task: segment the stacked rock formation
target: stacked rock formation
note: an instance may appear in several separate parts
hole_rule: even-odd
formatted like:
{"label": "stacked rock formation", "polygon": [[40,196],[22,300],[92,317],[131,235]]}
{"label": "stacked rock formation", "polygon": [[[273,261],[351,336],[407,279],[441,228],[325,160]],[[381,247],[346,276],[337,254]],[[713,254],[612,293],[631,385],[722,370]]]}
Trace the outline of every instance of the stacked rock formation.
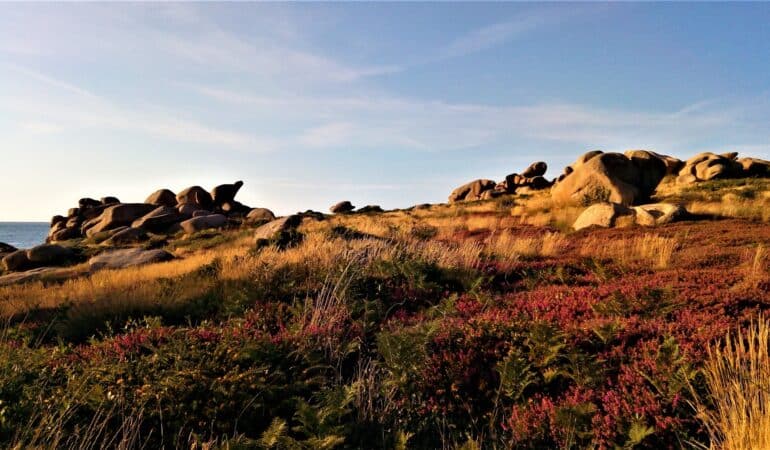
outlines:
{"label": "stacked rock formation", "polygon": [[579,157],[577,161],[566,168],[551,190],[553,200],[558,203],[590,204],[607,201],[625,205],[638,204],[647,200],[654,192],[660,182],[668,172],[667,158],[652,152],[641,150],[634,150],[625,153],[605,153],[601,151],[591,151]]}
{"label": "stacked rock formation", "polygon": [[148,233],[164,234],[168,235],[183,231],[187,233],[193,233],[201,230],[226,226],[231,219],[242,219],[260,216],[262,222],[275,218],[271,211],[261,208],[255,210],[235,200],[235,196],[243,184],[242,180],[231,184],[223,184],[215,187],[209,192],[199,186],[192,186],[181,191],[177,194],[168,189],[161,189],[153,193],[142,203],[121,203],[116,197],[106,197],[99,200],[84,198],[78,202],[78,207],[69,210],[67,216],[53,216],[47,242],[55,242],[78,238],[90,238],[108,245],[122,245],[135,243],[148,239]]}
{"label": "stacked rock formation", "polygon": [[770,177],[770,161],[747,157],[739,158],[736,152],[720,154],[706,152],[697,155],[687,160],[683,168],[678,172],[677,183],[690,183],[715,179],[739,178],[756,176],[765,177]]}
{"label": "stacked rock formation", "polygon": [[484,200],[508,194],[524,193],[530,191],[550,188],[553,182],[546,179],[543,176],[547,170],[547,163],[540,161],[532,164],[520,174],[514,173],[506,176],[504,181],[497,183],[495,181],[486,179],[478,179],[465,184],[453,190],[449,197],[449,203],[454,203],[464,201],[469,201]]}

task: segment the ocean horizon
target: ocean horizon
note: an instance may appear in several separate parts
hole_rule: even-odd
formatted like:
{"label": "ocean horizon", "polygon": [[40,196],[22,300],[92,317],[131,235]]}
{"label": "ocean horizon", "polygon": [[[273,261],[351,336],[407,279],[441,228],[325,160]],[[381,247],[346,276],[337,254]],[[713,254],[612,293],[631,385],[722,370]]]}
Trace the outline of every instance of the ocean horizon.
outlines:
{"label": "ocean horizon", "polygon": [[0,241],[18,248],[29,248],[44,243],[49,229],[49,223],[45,222],[0,222]]}

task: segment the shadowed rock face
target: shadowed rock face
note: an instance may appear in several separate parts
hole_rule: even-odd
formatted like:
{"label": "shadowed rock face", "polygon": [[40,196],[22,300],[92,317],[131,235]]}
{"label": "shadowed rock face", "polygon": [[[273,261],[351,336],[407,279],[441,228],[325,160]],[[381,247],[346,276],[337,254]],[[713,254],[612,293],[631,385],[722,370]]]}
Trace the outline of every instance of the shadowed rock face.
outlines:
{"label": "shadowed rock face", "polygon": [[243,181],[238,181],[232,184],[224,184],[217,186],[212,190],[211,195],[214,205],[220,207],[226,204],[232,204],[237,193],[243,185]]}
{"label": "shadowed rock face", "polygon": [[192,186],[181,191],[176,195],[177,204],[196,204],[202,208],[200,209],[205,209],[210,210],[213,205],[213,200],[210,194],[206,190],[199,186]]}
{"label": "shadowed rock face", "polygon": [[149,196],[144,203],[157,205],[162,206],[166,206],[173,207],[177,206],[177,200],[176,195],[171,190],[167,189],[161,189],[156,191]]}
{"label": "shadowed rock face", "polygon": [[355,208],[350,201],[342,201],[330,207],[330,212],[337,214],[340,213],[345,213],[353,211]]}

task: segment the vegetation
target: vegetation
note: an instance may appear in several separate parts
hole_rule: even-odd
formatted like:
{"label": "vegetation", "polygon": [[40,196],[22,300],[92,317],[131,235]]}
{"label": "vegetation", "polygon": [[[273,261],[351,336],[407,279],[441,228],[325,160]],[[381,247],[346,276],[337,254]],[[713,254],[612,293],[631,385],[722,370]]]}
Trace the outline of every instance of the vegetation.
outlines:
{"label": "vegetation", "polygon": [[[247,229],[202,235],[168,244],[182,259],[144,267],[101,272],[68,280],[0,287],[0,312],[6,321],[0,336],[0,446],[7,448],[270,448],[523,448],[647,448],[715,447],[728,449],[767,448],[768,410],[768,324],[758,317],[770,307],[769,228],[761,221],[723,216],[723,220],[694,220],[651,229],[631,228],[568,232],[564,226],[573,210],[554,208],[545,198],[535,195],[504,205],[500,200],[371,215],[344,215],[302,224],[302,240],[293,246],[256,248]],[[756,206],[767,199],[759,188],[750,201]]]}

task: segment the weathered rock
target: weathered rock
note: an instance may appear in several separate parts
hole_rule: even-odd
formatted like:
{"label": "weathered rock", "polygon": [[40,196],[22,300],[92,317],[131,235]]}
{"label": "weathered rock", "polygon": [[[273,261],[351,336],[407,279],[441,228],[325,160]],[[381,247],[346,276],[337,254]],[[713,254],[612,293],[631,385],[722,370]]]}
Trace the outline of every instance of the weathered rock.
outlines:
{"label": "weathered rock", "polygon": [[110,205],[119,204],[120,200],[116,197],[112,196],[101,197],[100,202],[101,204],[106,206]]}
{"label": "weathered rock", "polygon": [[385,211],[378,205],[367,205],[365,206],[360,208],[355,212],[360,213],[380,213]]}
{"label": "weathered rock", "polygon": [[2,242],[0,242],[0,253],[10,253],[15,251],[19,249],[9,244]]}
{"label": "weathered rock", "polygon": [[80,217],[87,221],[95,218],[100,216],[104,211],[108,207],[104,205],[98,205],[100,206],[90,207],[85,209],[81,208],[79,210],[79,214],[76,215]]}
{"label": "weathered rock", "polygon": [[56,233],[67,228],[67,223],[66,221],[64,222],[58,222],[52,225],[50,229],[49,230],[48,236],[48,240],[51,240]]}
{"label": "weathered rock", "polygon": [[147,214],[133,221],[130,227],[137,228],[141,228],[152,231],[162,230],[174,223],[179,222],[185,218],[181,215],[176,208],[169,206],[159,206]]}
{"label": "weathered rock", "polygon": [[680,205],[665,203],[656,203],[637,206],[633,208],[636,212],[636,223],[639,225],[651,226],[664,224],[679,220],[687,216],[687,212],[685,208]]}
{"label": "weathered rock", "polygon": [[78,205],[80,209],[84,209],[92,207],[97,207],[102,205],[103,204],[99,201],[91,198],[82,198],[78,201]]}
{"label": "weathered rock", "polygon": [[246,217],[246,221],[250,223],[264,222],[269,221],[275,220],[276,217],[272,211],[266,208],[255,208],[250,211]]}
{"label": "weathered rock", "polygon": [[150,204],[161,206],[175,207],[178,203],[176,194],[168,189],[160,189],[151,194],[145,201],[145,203]]}
{"label": "weathered rock", "polygon": [[295,230],[302,223],[302,217],[299,215],[292,215],[274,220],[259,227],[255,230],[254,235],[255,240],[258,244],[264,240],[269,240],[277,238],[280,233]]}
{"label": "weathered rock", "polygon": [[226,202],[220,205],[220,209],[228,215],[231,216],[242,216],[247,214],[253,209],[237,201],[233,200],[234,201]]}
{"label": "weathered rock", "polygon": [[479,200],[484,191],[493,189],[497,185],[493,180],[483,179],[478,179],[465,184],[453,190],[449,197],[449,203],[453,203],[461,201],[470,201]]}
{"label": "weathered rock", "polygon": [[734,159],[731,154],[721,155],[707,152],[696,155],[687,160],[684,166],[680,171],[677,180],[678,183],[690,183],[696,181],[706,181],[714,179],[733,178],[743,176],[744,172],[742,164]]}
{"label": "weathered rock", "polygon": [[[663,157],[653,152],[642,150],[635,150],[633,151],[627,151],[625,155],[633,164],[638,170],[638,180],[635,184],[639,189],[643,197],[637,200],[643,200],[649,197],[655,190],[660,182],[669,172],[667,165]],[[676,167],[678,163],[672,162]]]}
{"label": "weathered rock", "polygon": [[615,226],[616,220],[622,216],[629,216],[633,217],[635,213],[633,209],[618,203],[598,203],[589,207],[583,211],[573,224],[573,229],[578,230],[594,226],[607,228]]}
{"label": "weathered rock", "polygon": [[747,157],[738,159],[737,162],[740,163],[742,168],[745,175],[749,176],[770,177],[770,161],[754,158]]}
{"label": "weathered rock", "polygon": [[610,202],[629,205],[643,201],[651,195],[665,174],[665,167],[663,162],[651,160],[643,163],[635,162],[622,154],[616,153],[600,153],[575,167],[573,172],[554,185],[551,191],[553,200],[560,203],[590,204],[600,202]]}
{"label": "weathered rock", "polygon": [[660,154],[649,150],[628,150],[623,153],[630,159],[635,160],[644,160],[657,159],[663,162],[663,163],[666,168],[666,175],[677,175],[681,169],[685,164],[685,162],[677,158],[667,155]]}
{"label": "weathered rock", "polygon": [[74,252],[69,248],[54,244],[41,244],[26,251],[29,262],[36,266],[53,266],[68,262],[74,257]]}
{"label": "weathered rock", "polygon": [[113,269],[117,269],[142,265],[167,261],[175,258],[172,254],[164,250],[159,249],[147,250],[139,248],[116,250],[103,253],[93,257],[89,261],[90,270]]}
{"label": "weathered rock", "polygon": [[80,217],[77,216],[73,217],[69,217],[65,224],[66,228],[78,228],[82,225],[83,219]]}
{"label": "weathered rock", "polygon": [[330,207],[330,212],[337,214],[342,213],[347,213],[353,211],[355,208],[350,201],[342,201]]}
{"label": "weathered rock", "polygon": [[232,184],[224,184],[217,186],[212,190],[211,195],[214,205],[222,207],[221,206],[225,204],[234,202],[235,197],[240,188],[243,186],[243,181],[238,181]]}
{"label": "weathered rock", "polygon": [[82,237],[81,229],[77,226],[73,227],[66,227],[62,229],[59,229],[54,232],[49,234],[48,242],[52,242],[65,241]]}
{"label": "weathered rock", "polygon": [[91,236],[96,233],[116,228],[122,226],[126,226],[130,225],[136,220],[147,214],[158,207],[155,205],[140,203],[119,204],[107,207],[101,215],[83,224],[83,228],[87,236]]}
{"label": "weathered rock", "polygon": [[5,286],[15,284],[19,284],[38,280],[46,276],[62,272],[62,268],[42,267],[25,271],[8,274],[0,277],[0,286]]}
{"label": "weathered rock", "polygon": [[202,209],[199,205],[192,203],[185,203],[177,206],[177,210],[183,217],[188,218],[192,217],[196,211],[208,211]]}
{"label": "weathered rock", "polygon": [[547,163],[540,161],[533,163],[522,172],[521,175],[526,178],[530,178],[535,177],[542,176],[546,173],[547,169]]}
{"label": "weathered rock", "polygon": [[135,244],[146,241],[148,238],[147,234],[144,230],[137,228],[132,228],[126,227],[126,228],[114,234],[110,237],[102,242],[101,244],[107,246],[119,246]]}
{"label": "weathered rock", "polygon": [[59,223],[63,223],[67,221],[68,220],[67,218],[60,215],[57,215],[53,216],[50,222],[50,226],[52,227],[58,224]]}
{"label": "weathered rock", "polygon": [[218,228],[227,224],[227,217],[220,214],[210,214],[212,215],[194,217],[180,223],[181,228],[188,234],[191,234],[200,231],[213,228]]}
{"label": "weathered rock", "polygon": [[178,205],[190,203],[198,205],[202,209],[210,210],[213,205],[213,200],[210,194],[200,186],[193,186],[188,188],[187,188],[177,194],[176,199]]}
{"label": "weathered rock", "polygon": [[75,217],[80,215],[80,208],[76,208],[71,208],[68,210],[67,217]]}
{"label": "weathered rock", "polygon": [[29,260],[27,256],[26,250],[17,250],[3,257],[2,261],[2,265],[5,271],[19,271],[27,269],[33,267],[33,265]]}

